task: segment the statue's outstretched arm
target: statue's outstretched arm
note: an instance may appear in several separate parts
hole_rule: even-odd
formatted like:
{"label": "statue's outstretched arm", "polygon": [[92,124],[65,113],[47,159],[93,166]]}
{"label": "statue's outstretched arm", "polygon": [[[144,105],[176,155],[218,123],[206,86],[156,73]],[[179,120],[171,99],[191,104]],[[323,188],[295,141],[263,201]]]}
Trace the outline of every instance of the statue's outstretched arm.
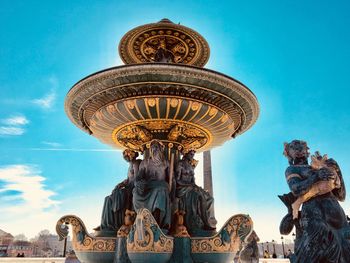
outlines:
{"label": "statue's outstretched arm", "polygon": [[287,169],[286,173],[286,177],[288,185],[292,193],[296,196],[300,196],[306,193],[311,187],[311,186],[319,180],[317,174],[313,173],[309,174],[311,175],[304,179],[299,175],[300,174],[294,173],[288,169]]}
{"label": "statue's outstretched arm", "polygon": [[295,196],[299,196],[304,194],[311,188],[313,184],[319,181],[335,180],[335,177],[334,175],[330,170],[322,168],[318,170],[310,170],[308,175],[306,178],[302,178],[299,174],[293,172],[293,169],[291,169],[287,168],[286,174],[286,178],[290,189]]}
{"label": "statue's outstretched arm", "polygon": [[305,179],[304,180],[295,178],[288,180],[288,184],[291,191],[295,196],[300,196],[306,193],[316,181],[312,177]]}

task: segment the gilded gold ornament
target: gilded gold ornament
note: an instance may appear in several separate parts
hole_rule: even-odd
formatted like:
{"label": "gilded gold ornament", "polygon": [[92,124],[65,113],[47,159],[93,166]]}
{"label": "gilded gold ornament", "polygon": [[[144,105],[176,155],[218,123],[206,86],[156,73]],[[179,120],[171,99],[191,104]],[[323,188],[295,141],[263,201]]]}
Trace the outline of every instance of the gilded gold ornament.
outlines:
{"label": "gilded gold ornament", "polygon": [[153,98],[148,98],[147,101],[148,106],[153,107],[156,105],[156,100]]}

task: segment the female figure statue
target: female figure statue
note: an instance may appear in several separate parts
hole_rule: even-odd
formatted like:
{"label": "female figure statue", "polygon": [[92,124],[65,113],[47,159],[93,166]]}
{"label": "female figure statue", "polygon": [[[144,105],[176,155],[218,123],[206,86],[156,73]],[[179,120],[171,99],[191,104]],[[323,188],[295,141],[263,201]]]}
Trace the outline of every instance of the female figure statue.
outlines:
{"label": "female figure statue", "polygon": [[102,232],[98,235],[109,235],[108,231],[112,233],[110,234],[115,234],[118,229],[122,226],[124,222],[125,214],[126,209],[132,210],[132,193],[134,186],[135,177],[138,172],[138,170],[141,160],[137,159],[138,153],[134,151],[128,149],[123,151],[123,157],[129,164],[127,179],[115,186],[111,194],[105,197],[102,214],[101,221],[101,225],[93,230],[100,231]]}
{"label": "female figure statue", "polygon": [[195,151],[191,150],[184,154],[182,160],[181,159],[175,169],[176,183],[176,196],[178,199],[178,210],[185,210],[185,225],[189,233],[193,236],[201,236],[206,234],[204,230],[213,231],[216,227],[216,220],[214,214],[214,198],[206,191],[195,184],[194,171],[197,161],[193,159],[194,157]]}
{"label": "female figure statue", "polygon": [[[296,225],[297,235],[295,245],[295,253],[291,260],[294,263],[343,263],[350,262],[350,227],[343,210],[338,202],[345,200],[345,188],[339,165],[332,159],[326,159],[327,166],[317,169],[308,164],[309,149],[304,141],[295,140],[290,143],[285,145],[284,155],[288,158],[290,166],[286,170],[285,174],[287,182],[292,193],[288,198],[289,205],[300,197],[303,197],[305,201],[303,204],[302,209],[297,219],[292,220],[291,209],[289,219],[287,215],[281,224],[282,229],[292,230],[289,226],[282,226],[284,224],[288,224],[292,223]],[[314,194],[313,186],[322,181],[334,181],[336,178],[334,172],[335,170],[340,181],[340,186],[336,188],[330,188],[327,193]],[[310,194],[310,198],[304,198],[308,193]]]}

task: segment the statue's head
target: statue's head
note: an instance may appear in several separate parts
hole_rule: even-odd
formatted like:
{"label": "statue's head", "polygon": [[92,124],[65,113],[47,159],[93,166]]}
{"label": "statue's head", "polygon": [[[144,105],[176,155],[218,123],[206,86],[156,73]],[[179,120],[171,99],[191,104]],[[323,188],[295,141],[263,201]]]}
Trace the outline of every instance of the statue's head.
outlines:
{"label": "statue's head", "polygon": [[187,160],[193,168],[193,169],[197,166],[198,162],[199,161],[194,159],[194,158],[196,151],[192,149],[189,150],[183,153],[183,158],[181,159],[186,160]]}
{"label": "statue's head", "polygon": [[157,156],[158,156],[162,157],[165,147],[163,143],[161,141],[157,140],[152,140],[148,146],[147,144],[147,148],[149,148],[150,152],[150,157],[153,158]]}
{"label": "statue's head", "polygon": [[259,242],[260,240],[260,239],[254,230],[247,238],[247,242],[251,242],[255,240],[255,241]]}
{"label": "statue's head", "polygon": [[192,160],[194,157],[196,152],[194,151],[196,150],[190,150],[186,152],[185,152],[183,156],[185,159]]}
{"label": "statue's head", "polygon": [[284,143],[284,150],[283,154],[287,157],[290,164],[303,163],[307,162],[307,158],[309,157],[309,147],[308,147],[306,142],[301,140],[293,140],[292,142],[288,143]]}
{"label": "statue's head", "polygon": [[133,225],[134,222],[136,217],[136,212],[128,209],[126,209],[125,214],[124,223],[126,226],[130,226]]}
{"label": "statue's head", "polygon": [[123,158],[128,162],[129,162],[137,158],[138,157],[138,153],[132,150],[128,149],[127,149],[123,151]]}

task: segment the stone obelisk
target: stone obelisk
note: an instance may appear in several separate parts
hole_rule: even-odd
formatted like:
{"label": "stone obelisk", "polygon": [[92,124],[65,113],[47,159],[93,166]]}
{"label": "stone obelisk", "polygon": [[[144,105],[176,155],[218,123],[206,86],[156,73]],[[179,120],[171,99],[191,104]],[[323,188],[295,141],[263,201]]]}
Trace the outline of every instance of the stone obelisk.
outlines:
{"label": "stone obelisk", "polygon": [[203,152],[203,175],[204,185],[204,189],[209,192],[212,197],[213,195],[213,190],[212,175],[211,156],[210,150]]}

